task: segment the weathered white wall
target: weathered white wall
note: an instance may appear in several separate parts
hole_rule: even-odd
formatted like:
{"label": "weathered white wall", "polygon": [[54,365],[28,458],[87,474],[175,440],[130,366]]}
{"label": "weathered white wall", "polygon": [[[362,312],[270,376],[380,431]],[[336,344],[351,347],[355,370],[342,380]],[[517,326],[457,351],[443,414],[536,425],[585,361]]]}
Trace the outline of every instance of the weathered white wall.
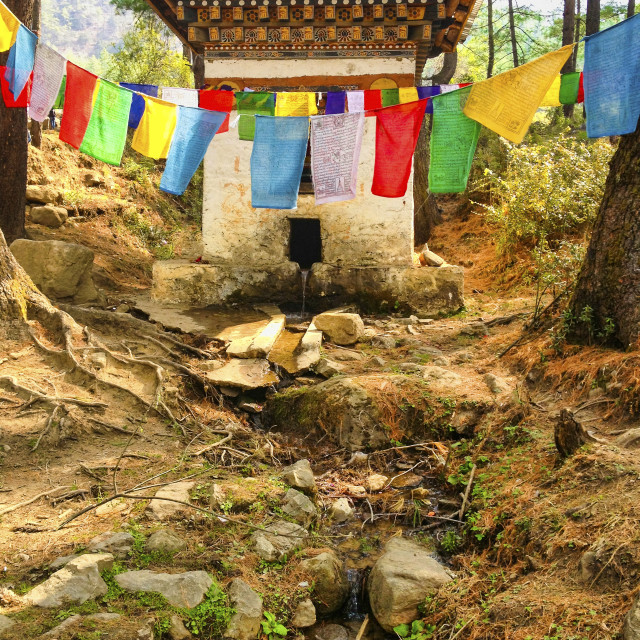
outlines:
{"label": "weathered white wall", "polygon": [[[265,269],[272,265],[288,261],[289,225],[288,219],[292,217],[320,218],[322,238],[322,259],[324,263],[339,266],[408,265],[412,263],[413,237],[413,210],[412,183],[410,179],[405,197],[392,199],[373,196],[371,191],[375,154],[375,118],[367,117],[365,125],[358,177],[357,196],[354,200],[315,206],[313,195],[299,195],[297,210],[252,209],[250,165],[252,142],[239,140],[235,129],[215,137],[205,157],[204,174],[203,239],[206,258],[213,263]],[[207,62],[206,77],[258,76],[259,71],[272,77],[286,77],[301,75],[300,70],[303,66],[309,74],[329,73],[328,64],[340,64],[340,73],[363,73],[361,66],[375,64],[378,73],[380,64],[389,62],[389,74],[405,72],[406,59],[383,59],[375,62],[360,60],[325,60],[263,61],[236,60],[220,62]],[[252,64],[251,72],[242,72],[231,67],[236,63]],[[210,67],[225,64],[226,74]]]}

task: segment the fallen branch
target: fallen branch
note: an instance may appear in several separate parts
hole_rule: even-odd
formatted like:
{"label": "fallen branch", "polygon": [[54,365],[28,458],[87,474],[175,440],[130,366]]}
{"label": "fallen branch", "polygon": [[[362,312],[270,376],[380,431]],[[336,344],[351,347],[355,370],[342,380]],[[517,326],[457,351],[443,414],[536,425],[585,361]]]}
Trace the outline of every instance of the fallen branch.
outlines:
{"label": "fallen branch", "polygon": [[231,440],[233,436],[233,432],[226,432],[226,436],[217,442],[206,446],[197,451],[188,455],[195,456],[199,456],[206,452],[211,450],[222,446]]}
{"label": "fallen branch", "polygon": [[471,470],[469,478],[463,498],[462,504],[459,513],[458,519],[462,522],[467,505],[468,499],[471,489],[477,467],[475,463]]}
{"label": "fallen branch", "polygon": [[63,486],[59,486],[55,488],[41,493],[27,500],[10,506],[0,510],[0,516],[1,516],[33,503],[34,502],[43,497],[45,497],[60,490],[69,488],[69,485],[65,485]]}
{"label": "fallen branch", "polygon": [[54,408],[49,416],[43,429],[40,433],[36,441],[32,447],[31,452],[36,451],[43,437],[47,434],[53,423],[58,413],[61,408],[61,405],[55,404]]}

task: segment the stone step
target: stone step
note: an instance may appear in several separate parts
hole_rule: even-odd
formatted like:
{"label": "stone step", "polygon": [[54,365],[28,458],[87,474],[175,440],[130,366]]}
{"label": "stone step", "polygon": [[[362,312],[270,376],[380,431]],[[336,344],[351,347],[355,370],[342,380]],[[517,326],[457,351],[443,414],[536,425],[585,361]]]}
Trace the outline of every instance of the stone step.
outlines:
{"label": "stone step", "polygon": [[269,323],[252,336],[246,336],[233,340],[227,348],[227,355],[238,358],[263,358],[267,357],[284,328],[286,319],[284,315],[276,305],[263,305],[255,307],[270,317]]}
{"label": "stone step", "polygon": [[[276,348],[269,358],[273,362],[292,375],[305,372],[319,362],[320,358],[320,348],[322,344],[322,333],[311,323],[307,330],[299,341],[283,340]],[[291,337],[291,331],[287,334]]]}

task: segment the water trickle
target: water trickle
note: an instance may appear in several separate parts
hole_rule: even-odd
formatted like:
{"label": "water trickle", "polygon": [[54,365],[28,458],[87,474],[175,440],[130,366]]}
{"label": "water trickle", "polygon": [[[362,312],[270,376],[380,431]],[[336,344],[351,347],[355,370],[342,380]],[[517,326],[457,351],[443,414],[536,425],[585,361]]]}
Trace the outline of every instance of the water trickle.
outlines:
{"label": "water trickle", "polygon": [[347,569],[347,575],[349,586],[349,596],[347,601],[344,606],[343,613],[344,619],[349,620],[362,620],[365,616],[363,609],[362,596],[364,573],[362,570],[354,569]]}
{"label": "water trickle", "polygon": [[302,289],[302,299],[301,318],[304,318],[305,311],[306,293],[306,287],[309,273],[309,269],[301,269]]}

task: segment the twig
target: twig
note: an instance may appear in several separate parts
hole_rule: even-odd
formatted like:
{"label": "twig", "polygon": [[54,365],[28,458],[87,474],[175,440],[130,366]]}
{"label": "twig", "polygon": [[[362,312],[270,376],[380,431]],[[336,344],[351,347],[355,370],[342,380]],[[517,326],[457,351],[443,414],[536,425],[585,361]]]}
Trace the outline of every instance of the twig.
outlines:
{"label": "twig", "polygon": [[363,635],[364,635],[366,629],[369,621],[369,614],[366,614],[366,615],[363,621],[356,637],[355,640],[361,640]]}
{"label": "twig", "polygon": [[458,632],[451,636],[449,640],[455,640],[468,625],[476,619],[474,618],[473,618],[469,620],[458,630]]}
{"label": "twig", "polygon": [[469,478],[463,498],[462,504],[459,513],[459,519],[462,521],[466,508],[468,499],[475,474],[477,466],[474,464],[471,470]]}
{"label": "twig", "polygon": [[121,461],[125,454],[128,447],[133,439],[133,438],[138,431],[140,427],[138,426],[131,434],[115,466],[113,472],[113,483],[114,493],[116,494],[118,493],[117,482],[117,472]]}
{"label": "twig", "polygon": [[78,465],[80,466],[81,471],[94,478],[101,482],[105,481],[104,480],[104,479],[89,468],[83,464]]}
{"label": "twig", "polygon": [[231,440],[233,436],[233,432],[226,432],[227,436],[218,441],[212,444],[208,445],[201,449],[197,451],[188,455],[195,456],[199,456],[206,452],[216,448],[220,447]]}
{"label": "twig", "polygon": [[47,496],[60,490],[69,488],[69,485],[65,485],[63,486],[59,486],[55,488],[41,493],[25,501],[6,507],[0,511],[0,516],[13,511],[22,507],[30,504],[34,502],[43,497]]}
{"label": "twig", "polygon": [[61,408],[60,404],[55,404],[54,408],[47,420],[45,425],[31,449],[31,453],[32,452],[36,451],[44,435],[48,432],[54,421],[56,417],[58,412]]}
{"label": "twig", "polygon": [[436,446],[443,443],[437,442],[425,442],[421,443],[400,446],[396,447],[392,447],[387,449],[374,451],[367,455],[371,456],[391,451],[398,450],[413,448],[423,447],[432,445]]}
{"label": "twig", "polygon": [[410,468],[391,478],[387,483],[384,488],[388,488],[393,482],[393,481],[402,476],[410,472],[420,465],[424,463],[424,460],[420,460],[419,462],[414,465]]}
{"label": "twig", "polygon": [[78,489],[57,497],[52,498],[52,505],[55,506],[59,503],[70,499],[79,496],[85,495],[90,493],[90,490],[86,489]]}

